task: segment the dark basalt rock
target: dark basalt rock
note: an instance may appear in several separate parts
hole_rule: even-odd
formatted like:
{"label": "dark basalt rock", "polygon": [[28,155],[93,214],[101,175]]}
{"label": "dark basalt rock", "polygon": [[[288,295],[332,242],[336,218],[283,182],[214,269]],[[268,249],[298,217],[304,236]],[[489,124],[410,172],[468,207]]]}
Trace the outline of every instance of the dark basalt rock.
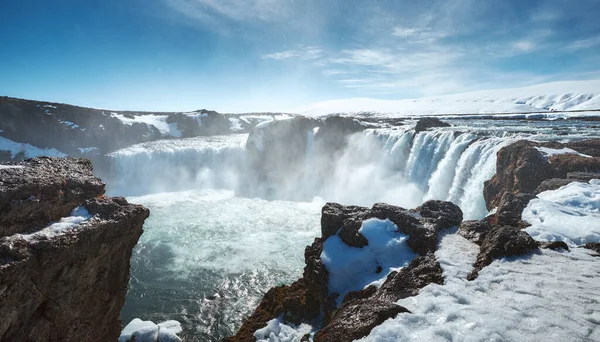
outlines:
{"label": "dark basalt rock", "polygon": [[40,157],[16,164],[20,168],[0,168],[0,237],[8,236],[45,226],[50,222],[69,215],[71,211],[85,200],[99,196],[104,193],[105,184],[93,176],[91,162],[85,159],[65,158],[52,158]]}
{"label": "dark basalt rock", "polygon": [[584,245],[581,247],[592,250],[600,254],[600,243],[588,243]]}
{"label": "dark basalt rock", "polygon": [[256,330],[263,328],[273,318],[282,315],[285,321],[297,324],[310,320],[318,316],[320,312],[319,304],[314,297],[308,294],[303,280],[301,279],[289,286],[285,285],[273,288],[268,291],[255,311],[244,323],[236,335],[222,340],[229,342],[256,341],[253,335]]}
{"label": "dark basalt rock", "polygon": [[457,233],[462,236],[474,243],[481,245],[485,236],[488,232],[492,230],[491,224],[484,220],[479,221],[475,220],[470,220],[468,221],[464,221],[460,224],[459,229]]}
{"label": "dark basalt rock", "polygon": [[381,300],[395,302],[401,299],[417,295],[420,289],[432,283],[444,285],[443,271],[439,263],[436,259],[434,254],[430,253],[425,256],[420,256],[416,258],[407,266],[398,271],[391,272],[388,276],[387,279],[372,297]]}
{"label": "dark basalt rock", "polygon": [[349,117],[335,116],[330,116],[321,121],[319,130],[315,135],[315,150],[319,153],[327,155],[340,150],[346,146],[348,137],[355,133],[362,132],[365,128],[358,119]]}
{"label": "dark basalt rock", "polygon": [[[524,140],[518,141],[501,149],[497,155],[497,164],[496,173],[491,180],[485,182],[484,191],[484,196],[488,210],[498,206],[505,191],[515,194],[522,193],[539,193],[537,189],[545,180],[556,178],[565,179],[571,174],[576,177],[576,172],[593,173],[600,173],[600,139],[563,144],[559,143],[540,143]],[[537,150],[537,146],[542,146],[559,149],[566,147],[593,157],[586,157],[575,154],[559,154],[547,157]],[[558,185],[558,182],[550,182],[544,185],[540,190]],[[585,180],[585,177],[580,179]]]}
{"label": "dark basalt rock", "polygon": [[[4,184],[4,189],[21,189],[40,194],[47,192],[53,196],[38,196],[44,199],[43,204],[48,211],[58,213],[73,205],[83,205],[93,217],[77,226],[51,235],[41,234],[6,236],[0,239],[0,305],[2,313],[0,323],[0,341],[117,341],[121,329],[120,314],[127,288],[132,250],[142,233],[143,222],[149,216],[149,211],[141,206],[130,204],[123,198],[96,197],[104,188],[99,179],[93,179],[89,162],[74,158],[58,159],[41,158],[22,163],[25,168],[37,169],[37,179],[31,170],[22,172],[23,182],[20,186],[12,172],[9,185]],[[54,219],[35,215],[37,224]],[[4,206],[12,196],[0,198],[0,204]],[[21,217],[14,212],[20,208],[12,206],[11,217]],[[26,205],[22,209],[29,213],[38,213]],[[52,197],[58,192],[64,192],[63,196]]]}
{"label": "dark basalt rock", "polygon": [[600,179],[600,173],[584,172],[571,172],[567,173],[567,179],[571,180],[572,181],[577,181],[588,182],[592,180],[593,179]]}
{"label": "dark basalt rock", "polygon": [[335,314],[329,325],[317,332],[314,337],[314,342],[350,342],[368,335],[374,327],[379,325],[389,318],[394,318],[400,313],[408,313],[409,311],[403,307],[391,302],[372,299],[366,299],[362,300],[354,300],[343,305]]}
{"label": "dark basalt rock", "polygon": [[524,193],[514,194],[509,192],[505,192],[501,199],[496,213],[492,216],[491,221],[493,225],[518,227],[523,228],[528,226],[528,223],[522,221],[522,213],[532,199],[536,198],[534,194]]}
{"label": "dark basalt rock", "polygon": [[325,239],[336,234],[343,226],[345,220],[355,216],[360,216],[366,213],[369,209],[365,207],[355,206],[346,206],[336,203],[326,203],[321,210],[321,236]]}
{"label": "dark basalt rock", "polygon": [[490,264],[495,259],[502,257],[527,254],[539,247],[530,235],[516,227],[506,226],[495,227],[495,228],[486,234],[481,244],[480,250],[472,272],[466,279],[473,280],[478,276],[479,271]]}
{"label": "dark basalt rock", "polygon": [[536,195],[542,192],[546,191],[559,189],[560,187],[565,186],[575,181],[571,179],[551,178],[553,179],[548,179],[543,181],[536,189],[534,192]]}
{"label": "dark basalt rock", "polygon": [[450,127],[451,125],[438,119],[439,118],[429,117],[425,118],[419,119],[415,127],[416,134],[422,131],[424,131],[430,128],[443,127]]}
{"label": "dark basalt rock", "polygon": [[552,242],[546,243],[541,243],[540,246],[541,248],[546,249],[558,250],[562,249],[568,251],[569,251],[569,247],[568,246],[565,242],[561,241],[556,241]]}
{"label": "dark basalt rock", "polygon": [[415,209],[422,217],[428,219],[433,222],[437,229],[447,228],[457,226],[463,221],[463,214],[460,208],[453,203],[445,201],[434,200],[430,200]]}

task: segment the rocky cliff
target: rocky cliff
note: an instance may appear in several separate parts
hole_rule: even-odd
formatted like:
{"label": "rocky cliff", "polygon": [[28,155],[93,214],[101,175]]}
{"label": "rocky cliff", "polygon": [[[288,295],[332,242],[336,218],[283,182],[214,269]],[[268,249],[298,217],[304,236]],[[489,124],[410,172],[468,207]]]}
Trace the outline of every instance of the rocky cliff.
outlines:
{"label": "rocky cliff", "polygon": [[87,160],[71,158],[48,158],[44,157],[0,166],[0,305],[2,312],[0,323],[0,341],[117,341],[121,328],[119,315],[127,289],[131,253],[141,234],[143,223],[150,212],[141,206],[129,204],[125,199],[103,197],[104,184],[92,175],[91,163]]}

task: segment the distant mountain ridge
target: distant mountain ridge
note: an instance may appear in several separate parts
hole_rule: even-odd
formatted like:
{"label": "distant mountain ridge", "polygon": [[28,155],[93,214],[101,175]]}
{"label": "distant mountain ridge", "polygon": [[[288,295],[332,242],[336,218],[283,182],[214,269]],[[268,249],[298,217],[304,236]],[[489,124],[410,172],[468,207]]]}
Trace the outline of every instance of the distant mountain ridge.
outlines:
{"label": "distant mountain ridge", "polygon": [[310,116],[319,116],[339,113],[354,114],[365,113],[393,116],[452,114],[524,113],[537,112],[596,110],[600,109],[600,80],[590,80],[588,81],[566,81],[547,83],[526,87],[506,89],[477,91],[458,94],[399,100],[382,100],[366,98],[357,98],[323,101],[310,104],[291,110],[294,113]]}

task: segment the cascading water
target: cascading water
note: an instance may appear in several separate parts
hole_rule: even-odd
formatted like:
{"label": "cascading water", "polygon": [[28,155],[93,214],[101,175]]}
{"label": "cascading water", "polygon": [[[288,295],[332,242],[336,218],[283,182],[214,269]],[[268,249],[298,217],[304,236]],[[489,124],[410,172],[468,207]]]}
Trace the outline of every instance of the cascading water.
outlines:
{"label": "cascading water", "polygon": [[108,155],[112,173],[109,177],[112,181],[108,182],[109,186],[108,192],[114,195],[134,195],[201,188],[214,188],[235,189],[238,180],[237,176],[243,162],[245,142],[248,134],[235,134],[237,135],[192,138],[177,140],[163,140],[135,145],[112,153]]}
{"label": "cascading water", "polygon": [[[372,129],[349,136],[347,146],[333,155],[324,155],[315,136],[319,128],[303,130],[302,163],[291,165],[280,163],[266,170],[285,183],[264,185],[259,178],[255,187],[280,187],[285,196],[269,200],[236,196],[234,191],[254,170],[248,165],[247,135],[235,135],[159,141],[137,145],[109,154],[112,174],[109,178],[109,194],[128,195],[131,202],[145,204],[152,211],[132,258],[132,276],[129,293],[122,314],[124,323],[138,316],[158,321],[171,318],[182,321],[186,340],[216,341],[234,332],[255,306],[263,293],[272,286],[293,281],[300,275],[303,264],[303,250],[319,233],[320,210],[325,200],[347,204],[370,205],[379,201],[411,208],[429,199],[450,200],[462,207],[466,219],[479,219],[487,214],[483,196],[483,183],[494,175],[497,150],[515,139],[519,131],[508,134],[496,130],[487,134],[461,133],[469,130],[462,127],[441,128],[417,133],[408,126]],[[281,201],[289,194],[302,194],[308,201]],[[289,151],[282,140],[283,155]]]}

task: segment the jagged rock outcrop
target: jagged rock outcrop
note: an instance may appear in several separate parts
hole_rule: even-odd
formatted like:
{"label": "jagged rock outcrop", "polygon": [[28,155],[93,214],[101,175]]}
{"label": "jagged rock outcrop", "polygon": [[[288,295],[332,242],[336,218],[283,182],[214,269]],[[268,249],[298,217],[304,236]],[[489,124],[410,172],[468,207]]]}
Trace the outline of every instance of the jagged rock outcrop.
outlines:
{"label": "jagged rock outcrop", "polygon": [[71,158],[57,159],[44,158],[42,157],[18,164],[14,167],[0,170],[0,237],[26,232],[28,230],[41,228],[49,222],[57,220],[68,215],[77,206],[87,199],[97,197],[103,194],[105,185],[92,174],[92,166],[89,160]]}
{"label": "jagged rock outcrop", "polygon": [[[600,173],[600,139],[596,139],[564,144],[556,143],[541,143],[523,140],[516,142],[501,149],[497,155],[497,162],[496,173],[491,180],[485,182],[484,197],[489,210],[499,205],[503,195],[507,192],[515,194],[522,193],[536,193],[538,187],[546,180],[556,178],[565,179],[570,174],[574,176],[573,172]],[[536,148],[542,146],[557,149],[568,148],[586,155],[584,156],[572,153],[555,154],[549,157]],[[550,183],[546,183],[547,188]]]}
{"label": "jagged rock outcrop", "polygon": [[[63,159],[40,158],[19,163],[10,168],[0,168],[0,182],[10,178],[10,186],[0,186],[0,205],[4,208],[9,208],[13,222],[4,218],[0,231],[5,236],[0,239],[0,304],[2,315],[0,322],[0,341],[109,341],[118,339],[121,328],[119,314],[124,301],[128,283],[131,253],[141,234],[143,222],[149,216],[149,211],[141,206],[130,204],[123,198],[110,198],[102,196],[104,184],[92,176],[89,161],[71,158]],[[58,215],[75,206],[80,207],[77,216],[84,212],[86,216],[71,224],[51,225]],[[14,201],[19,191],[37,196],[40,204]],[[36,224],[28,229],[22,219],[28,215],[17,215],[20,209],[31,215]],[[43,216],[43,210],[48,210],[52,215]],[[23,176],[23,182],[18,184],[18,175]],[[6,226],[10,228],[11,233],[7,234]],[[6,201],[12,201],[8,207]]]}
{"label": "jagged rock outcrop", "polygon": [[405,308],[392,302],[373,299],[361,299],[349,302],[345,304],[337,311],[329,324],[315,334],[314,339],[315,342],[350,342],[363,337],[369,334],[373,328],[379,325],[389,318],[394,318],[400,313],[410,312]]}
{"label": "jagged rock outcrop", "polygon": [[530,235],[516,227],[506,226],[496,227],[486,234],[480,246],[480,250],[472,272],[468,275],[467,279],[470,280],[477,278],[479,271],[490,264],[495,259],[502,257],[527,254],[539,247]]}
{"label": "jagged rock outcrop", "polygon": [[597,254],[598,252],[600,257],[600,243],[588,243],[584,245],[583,244],[583,248],[589,249],[595,251]]}
{"label": "jagged rock outcrop", "polygon": [[523,228],[528,226],[528,223],[522,221],[522,213],[532,199],[536,198],[534,194],[524,193],[514,194],[509,192],[505,192],[500,201],[496,213],[489,218],[489,222],[493,225],[504,226],[511,226]]}
{"label": "jagged rock outcrop", "polygon": [[443,127],[450,127],[451,125],[445,122],[444,122],[437,118],[432,117],[428,117],[420,119],[419,119],[415,127],[416,134],[422,131],[424,131],[430,128]]}
{"label": "jagged rock outcrop", "polygon": [[540,247],[544,249],[559,250],[564,250],[568,251],[569,249],[568,245],[563,241],[554,241],[552,242],[544,243],[540,243]]}
{"label": "jagged rock outcrop", "polygon": [[492,225],[486,220],[470,220],[466,221],[463,221],[460,225],[457,233],[465,238],[478,245],[481,245],[485,236],[488,232],[492,230]]}
{"label": "jagged rock outcrop", "polygon": [[[395,304],[397,300],[418,294],[420,289],[431,283],[443,284],[442,270],[433,253],[436,249],[438,232],[442,229],[459,225],[462,220],[462,212],[459,207],[449,202],[435,201],[428,201],[418,208],[410,210],[378,202],[371,208],[355,206],[345,206],[335,203],[328,203],[322,208],[321,229],[323,236],[316,239],[305,251],[305,266],[302,278],[290,286],[278,287],[270,290],[254,313],[244,324],[235,336],[224,341],[254,341],[253,333],[266,325],[269,320],[282,316],[285,322],[296,323],[311,321],[322,314],[322,328],[315,336],[314,341],[349,341],[365,336],[376,326],[385,320],[408,310]],[[419,256],[399,271],[390,272],[380,288],[371,286],[361,291],[351,292],[344,297],[340,308],[336,304],[340,294],[329,291],[329,274],[321,258],[326,240],[337,234],[343,242],[356,248],[362,248],[368,244],[368,240],[359,232],[362,222],[371,218],[388,219],[397,226],[398,231],[408,235],[407,245]]]}

